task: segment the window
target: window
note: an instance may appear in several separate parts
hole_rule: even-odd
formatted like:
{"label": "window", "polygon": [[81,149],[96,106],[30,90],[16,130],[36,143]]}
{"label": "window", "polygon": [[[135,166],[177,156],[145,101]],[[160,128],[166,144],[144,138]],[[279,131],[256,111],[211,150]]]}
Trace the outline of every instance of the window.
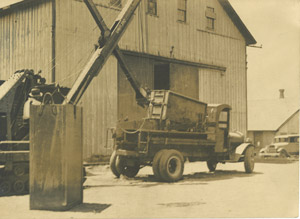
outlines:
{"label": "window", "polygon": [[299,137],[291,137],[290,140],[290,142],[297,142],[298,144],[299,140]]}
{"label": "window", "polygon": [[122,6],[122,1],[120,0],[110,0],[110,6],[113,7],[121,8]]}
{"label": "window", "polygon": [[148,0],[148,14],[155,15],[157,15],[157,0]]}
{"label": "window", "polygon": [[177,12],[178,16],[178,21],[185,22],[186,22],[187,18],[187,0],[178,0],[178,8]]}
{"label": "window", "polygon": [[216,15],[214,11],[214,8],[210,7],[207,7],[205,15],[206,15],[207,21],[207,29],[214,30],[215,28],[215,23]]}

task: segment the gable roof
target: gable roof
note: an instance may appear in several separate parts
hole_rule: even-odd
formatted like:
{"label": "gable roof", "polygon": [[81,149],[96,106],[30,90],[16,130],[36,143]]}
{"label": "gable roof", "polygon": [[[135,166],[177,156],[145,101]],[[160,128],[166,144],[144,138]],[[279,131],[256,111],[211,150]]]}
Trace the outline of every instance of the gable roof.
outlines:
{"label": "gable roof", "polygon": [[286,99],[261,100],[256,100],[248,101],[248,131],[276,131],[292,116],[299,111],[299,102],[294,100]]}
{"label": "gable roof", "polygon": [[229,2],[228,0],[218,0],[221,5],[232,21],[246,40],[246,44],[249,45],[255,44],[257,43],[255,39],[245,25],[232,6]]}
{"label": "gable roof", "polygon": [[[218,0],[218,1],[224,9],[232,21],[241,33],[245,39],[247,45],[255,44],[257,43],[255,39],[254,38],[241,19],[231,5],[228,0]],[[9,8],[17,6],[25,2],[33,1],[37,1],[35,0],[6,0],[4,3],[0,3],[0,12]]]}

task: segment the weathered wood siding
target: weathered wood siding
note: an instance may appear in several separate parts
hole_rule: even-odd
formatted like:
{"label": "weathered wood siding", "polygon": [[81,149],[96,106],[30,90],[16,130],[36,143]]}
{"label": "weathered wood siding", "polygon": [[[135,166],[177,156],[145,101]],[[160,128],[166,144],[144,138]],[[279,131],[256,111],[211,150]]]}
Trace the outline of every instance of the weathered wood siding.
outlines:
{"label": "weathered wood siding", "polygon": [[277,130],[276,135],[293,134],[299,134],[299,111],[298,111],[294,114]]}
{"label": "weathered wood siding", "polygon": [[52,44],[51,39],[52,17],[52,12],[51,1],[43,0],[33,3],[27,4],[17,9],[11,9],[0,13],[0,79],[5,80],[17,70],[24,69],[34,69],[37,73],[38,69],[43,71],[42,75],[46,78],[48,82],[51,81],[51,52]]}
{"label": "weathered wood siding", "polygon": [[[71,87],[79,74],[95,49],[100,32],[87,8],[83,2],[74,0],[57,0],[56,3],[56,68],[56,81],[61,85]],[[88,88],[79,104],[83,106],[83,153],[85,159],[94,154],[99,154],[103,155],[110,154],[112,149],[113,143],[111,139],[111,133],[108,128],[115,127],[117,119],[117,62],[114,57],[110,57],[100,74],[94,79]],[[107,11],[102,12],[100,7],[101,14],[105,17],[110,16]]]}
{"label": "weathered wood siding", "polygon": [[[156,56],[156,60],[149,58],[128,58],[128,63],[132,65],[141,84],[153,89],[153,65],[160,57],[169,58],[171,65],[171,89],[189,96],[198,97],[202,101],[210,103],[227,103],[232,106],[231,129],[237,129],[246,134],[247,121],[246,92],[246,45],[245,40],[217,0],[187,0],[187,23],[177,22],[177,1],[171,0],[157,1],[158,16],[147,15],[147,0],[142,0],[130,25],[119,43],[121,49],[138,53]],[[52,69],[51,44],[52,6],[50,1],[41,1],[41,3],[24,9],[20,8],[14,12],[0,17],[0,26],[2,30],[0,34],[0,57],[1,79],[6,79],[11,73],[20,68],[27,68],[42,69],[49,82]],[[104,69],[92,83],[85,94],[81,103],[84,107],[84,156],[109,153],[111,145],[107,139],[107,128],[114,126],[119,117],[123,118],[127,114],[142,116],[143,112],[136,109],[133,91],[125,80],[115,58],[110,58]],[[93,51],[100,32],[88,10],[82,0],[56,0],[55,31],[55,77],[57,82],[65,86],[71,86]],[[109,27],[120,12],[119,8],[109,6],[109,0],[94,0]],[[225,72],[182,64],[172,63],[173,59],[225,67]],[[205,13],[207,6],[214,8],[216,15],[215,30],[211,31],[206,28],[206,20]]]}

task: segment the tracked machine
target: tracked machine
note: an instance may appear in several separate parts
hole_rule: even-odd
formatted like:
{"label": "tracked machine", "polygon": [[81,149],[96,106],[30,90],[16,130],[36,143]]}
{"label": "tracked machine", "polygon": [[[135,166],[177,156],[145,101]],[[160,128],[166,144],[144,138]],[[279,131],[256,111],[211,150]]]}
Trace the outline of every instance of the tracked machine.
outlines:
{"label": "tracked machine", "polygon": [[60,103],[64,100],[63,95],[67,95],[68,89],[66,88],[61,88],[54,84],[45,84],[46,80],[39,73],[35,74],[33,70],[21,70],[16,72],[6,81],[2,81],[0,87],[0,195],[21,194],[28,192],[29,168],[29,110],[30,104],[39,104],[44,101],[48,101],[44,94],[48,93],[52,95],[56,103]]}

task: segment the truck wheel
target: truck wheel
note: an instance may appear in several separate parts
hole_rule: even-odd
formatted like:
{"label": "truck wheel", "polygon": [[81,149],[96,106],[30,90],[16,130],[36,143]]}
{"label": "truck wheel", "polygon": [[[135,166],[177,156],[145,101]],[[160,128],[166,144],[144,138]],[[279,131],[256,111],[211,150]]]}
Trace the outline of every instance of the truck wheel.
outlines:
{"label": "truck wheel", "polygon": [[159,171],[159,166],[162,154],[167,150],[162,150],[158,151],[155,155],[152,163],[152,167],[155,178],[159,180],[162,180],[162,178]]}
{"label": "truck wheel", "polygon": [[139,171],[140,167],[140,165],[138,161],[134,161],[134,162],[133,166],[131,166],[127,165],[125,160],[126,158],[118,156],[116,160],[116,168],[119,173],[128,177],[131,178],[135,177]]}
{"label": "truck wheel", "polygon": [[248,173],[252,173],[254,168],[254,147],[251,146],[247,148],[244,154],[244,164],[245,172]]}
{"label": "truck wheel", "polygon": [[11,185],[9,181],[4,181],[0,183],[0,196],[9,194],[11,190]]}
{"label": "truck wheel", "polygon": [[159,172],[163,180],[169,182],[174,182],[179,180],[182,178],[184,167],[184,159],[182,155],[179,151],[175,150],[165,150],[162,154],[159,164]]}
{"label": "truck wheel", "polygon": [[116,166],[116,162],[117,158],[116,151],[113,151],[113,152],[110,158],[110,168],[113,174],[118,178],[120,177],[120,173],[118,171]]}
{"label": "truck wheel", "polygon": [[214,172],[216,170],[217,164],[219,162],[212,160],[208,160],[207,162],[207,166],[210,172]]}

